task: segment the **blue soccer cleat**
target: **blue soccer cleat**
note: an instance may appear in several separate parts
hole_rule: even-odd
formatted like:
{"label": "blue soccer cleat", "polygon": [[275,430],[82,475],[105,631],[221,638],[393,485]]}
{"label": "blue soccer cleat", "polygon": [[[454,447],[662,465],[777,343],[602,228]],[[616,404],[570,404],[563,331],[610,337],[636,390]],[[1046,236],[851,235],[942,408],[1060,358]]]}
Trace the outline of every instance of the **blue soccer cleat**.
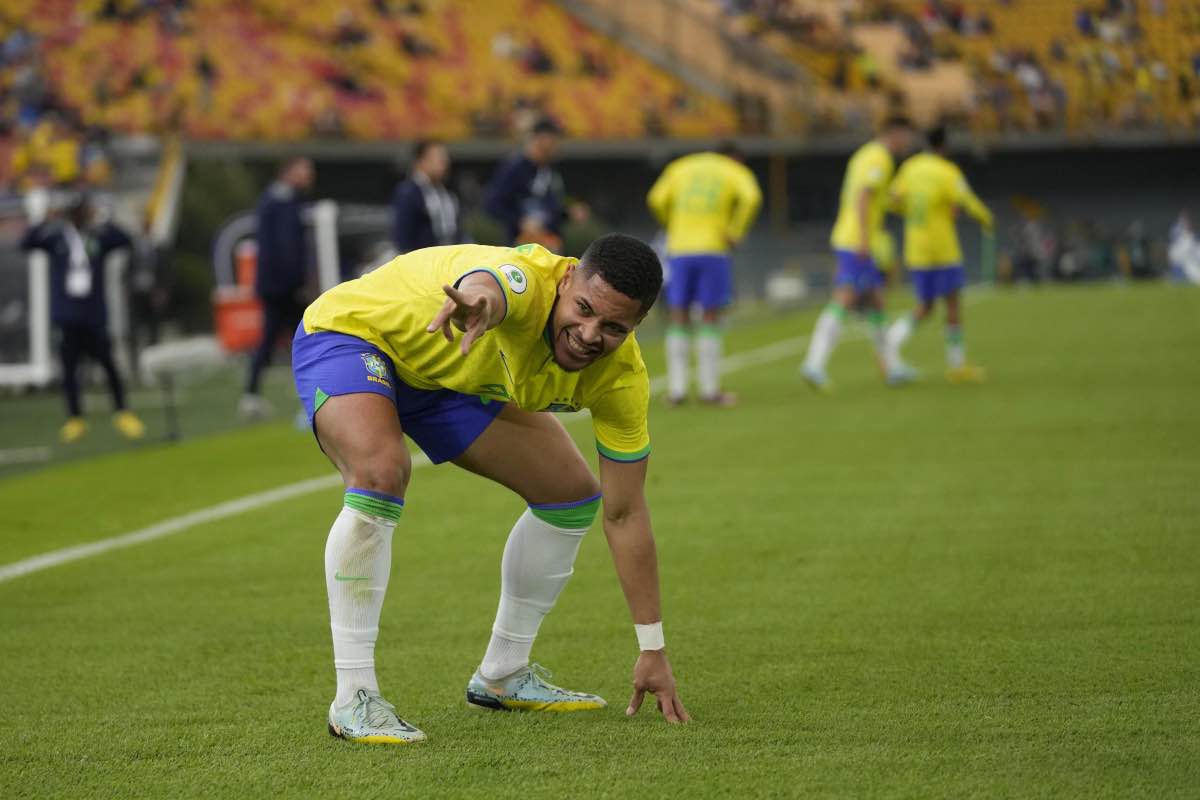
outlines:
{"label": "blue soccer cleat", "polygon": [[607,703],[602,697],[587,693],[570,691],[549,683],[546,679],[553,675],[539,664],[531,664],[500,680],[486,680],[477,669],[469,682],[466,691],[467,704],[487,709],[514,711],[571,712],[606,708]]}

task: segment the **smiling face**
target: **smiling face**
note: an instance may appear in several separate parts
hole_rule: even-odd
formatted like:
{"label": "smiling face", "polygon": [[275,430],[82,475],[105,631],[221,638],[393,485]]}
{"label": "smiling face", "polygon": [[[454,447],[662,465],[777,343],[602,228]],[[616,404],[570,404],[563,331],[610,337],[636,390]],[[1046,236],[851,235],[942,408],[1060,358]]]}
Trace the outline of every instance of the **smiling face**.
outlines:
{"label": "smiling face", "polygon": [[640,302],[623,294],[612,287],[598,274],[589,274],[578,266],[572,266],[558,283],[558,297],[552,314],[551,327],[553,358],[560,367],[569,371],[582,370],[598,359],[615,351],[645,316]]}

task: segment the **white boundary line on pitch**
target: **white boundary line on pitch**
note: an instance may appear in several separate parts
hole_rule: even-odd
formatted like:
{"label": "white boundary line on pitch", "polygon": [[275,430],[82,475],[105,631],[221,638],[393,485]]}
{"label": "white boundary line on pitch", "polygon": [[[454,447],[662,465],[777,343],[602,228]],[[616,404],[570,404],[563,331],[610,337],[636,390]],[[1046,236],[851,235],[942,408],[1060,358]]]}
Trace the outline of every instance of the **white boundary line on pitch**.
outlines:
{"label": "white boundary line on pitch", "polygon": [[[230,517],[289,499],[341,485],[340,475],[332,474],[309,479],[227,501],[176,517],[127,533],[88,543],[55,550],[0,566],[0,584],[29,574],[111,551],[167,537],[195,526]],[[808,343],[809,336],[797,336],[777,341],[767,345],[730,355],[722,359],[721,372],[726,374],[799,355]],[[651,396],[663,393],[667,384],[665,376],[659,376],[650,381]],[[855,325],[846,331],[842,341],[863,338],[861,325]],[[414,469],[431,465],[423,453],[414,453],[412,465]],[[984,299],[987,294],[974,292],[966,295],[965,302],[971,305]],[[575,415],[568,415],[568,419],[580,419],[589,416],[585,411]]]}
{"label": "white boundary line on pitch", "polygon": [[[301,481],[227,501],[176,517],[127,533],[88,543],[55,550],[0,566],[0,583],[64,564],[173,535],[192,527],[237,515],[279,502],[341,485],[340,475],[332,474]],[[768,345],[732,355],[723,360],[722,373],[729,373],[799,354],[807,341],[807,335],[778,341]],[[658,394],[665,390],[666,382],[664,376],[651,380],[651,394]],[[413,456],[413,469],[429,466],[431,462],[422,454],[416,452]],[[574,418],[584,418],[586,414],[581,413]]]}

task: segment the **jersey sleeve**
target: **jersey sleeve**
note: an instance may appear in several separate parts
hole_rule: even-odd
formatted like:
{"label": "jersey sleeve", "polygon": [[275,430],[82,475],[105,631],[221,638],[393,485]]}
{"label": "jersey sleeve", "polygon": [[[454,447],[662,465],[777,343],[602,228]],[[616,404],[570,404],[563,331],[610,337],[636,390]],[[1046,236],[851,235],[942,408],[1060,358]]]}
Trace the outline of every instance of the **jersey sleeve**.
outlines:
{"label": "jersey sleeve", "polygon": [[734,242],[741,240],[754,220],[762,204],[762,195],[756,178],[751,170],[740,165],[733,171],[736,199],[726,236]]}
{"label": "jersey sleeve", "polygon": [[631,463],[648,458],[650,451],[650,439],[648,429],[649,383],[648,378],[644,370],[606,392],[590,406],[597,449],[600,455],[610,460]]}
{"label": "jersey sleeve", "polygon": [[673,164],[668,166],[656,181],[647,196],[647,205],[659,222],[664,225],[668,222],[674,192],[673,190],[674,178],[677,173],[677,168]]}
{"label": "jersey sleeve", "polygon": [[954,189],[957,202],[985,228],[991,227],[994,220],[990,211],[972,190],[962,173],[956,170],[954,178]]}
{"label": "jersey sleeve", "polygon": [[[506,259],[502,257],[479,263],[464,270],[459,274],[454,283],[456,288],[467,276],[478,273],[485,273],[495,280],[504,295],[505,310],[500,326],[510,327],[521,324],[536,310],[536,298],[546,291],[546,287],[533,285],[540,277],[517,257],[520,247],[508,252],[514,257]],[[521,247],[541,247],[538,245],[525,245]]]}

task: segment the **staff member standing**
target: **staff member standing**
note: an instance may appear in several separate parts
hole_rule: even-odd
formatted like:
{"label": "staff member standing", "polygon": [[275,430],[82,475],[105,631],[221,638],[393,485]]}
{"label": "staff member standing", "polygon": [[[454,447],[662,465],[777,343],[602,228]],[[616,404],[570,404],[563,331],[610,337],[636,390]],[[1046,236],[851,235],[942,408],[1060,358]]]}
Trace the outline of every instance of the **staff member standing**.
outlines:
{"label": "staff member standing", "polygon": [[557,252],[562,246],[561,226],[565,220],[563,181],[552,167],[560,145],[561,129],[553,120],[543,119],[535,124],[522,149],[506,158],[500,165],[487,188],[484,203],[486,212],[504,227],[508,244],[535,242]]}
{"label": "staff member standing", "polygon": [[397,186],[393,199],[393,242],[397,251],[401,254],[428,247],[456,244],[460,242],[458,201],[445,185],[450,166],[450,160],[446,147],[437,140],[421,140],[414,146],[413,163],[409,177]]}
{"label": "staff member standing", "polygon": [[113,425],[125,438],[138,439],[144,435],[144,426],[141,420],[127,408],[123,383],[113,361],[111,344],[107,329],[108,315],[105,294],[105,263],[111,252],[132,246],[129,235],[112,222],[94,225],[94,208],[88,196],[81,196],[62,218],[51,218],[29,228],[23,237],[20,245],[23,250],[42,250],[48,255],[50,270],[50,317],[57,331],[63,386],[69,417],[60,430],[60,439],[65,443],[75,442],[87,433],[88,427],[83,415],[78,370],[84,354],[94,359],[105,371],[114,407]]}
{"label": "staff member standing", "polygon": [[239,414],[246,419],[264,418],[271,413],[271,406],[260,394],[261,373],[269,365],[275,344],[281,335],[290,335],[300,322],[306,303],[303,293],[307,270],[308,250],[303,216],[307,206],[304,197],[314,182],[314,168],[310,158],[293,157],[283,163],[276,179],[263,193],[257,207],[257,247],[256,293],[263,307],[262,339],[251,360],[245,392],[239,405]]}

